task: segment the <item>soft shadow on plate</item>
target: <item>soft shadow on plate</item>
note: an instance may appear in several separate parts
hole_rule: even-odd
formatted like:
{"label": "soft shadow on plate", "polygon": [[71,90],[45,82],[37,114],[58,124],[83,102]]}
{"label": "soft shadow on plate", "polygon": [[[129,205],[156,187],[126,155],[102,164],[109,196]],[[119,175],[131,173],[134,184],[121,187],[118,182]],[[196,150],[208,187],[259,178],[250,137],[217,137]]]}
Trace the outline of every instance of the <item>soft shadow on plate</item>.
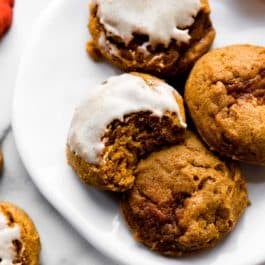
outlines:
{"label": "soft shadow on plate", "polygon": [[244,164],[242,162],[241,166],[246,176],[247,183],[248,182],[254,184],[265,184],[265,166],[256,166],[254,165]]}
{"label": "soft shadow on plate", "polygon": [[120,200],[122,195],[118,193],[114,193],[106,191],[97,190],[96,188],[90,187],[86,187],[87,193],[87,195],[91,201],[95,201],[93,202],[104,211],[114,212],[115,211],[116,213],[116,208],[112,207],[115,206],[119,207]]}
{"label": "soft shadow on plate", "polygon": [[[66,171],[64,172],[68,172],[67,176],[70,176],[72,180],[72,184],[76,186],[80,191],[84,197],[84,198],[87,202],[91,203],[97,207],[101,211],[110,216],[114,216],[117,214],[120,200],[121,198],[121,194],[117,193],[100,190],[92,186],[87,185],[83,183],[73,170],[67,165]],[[72,192],[71,197],[75,196],[74,192]]]}

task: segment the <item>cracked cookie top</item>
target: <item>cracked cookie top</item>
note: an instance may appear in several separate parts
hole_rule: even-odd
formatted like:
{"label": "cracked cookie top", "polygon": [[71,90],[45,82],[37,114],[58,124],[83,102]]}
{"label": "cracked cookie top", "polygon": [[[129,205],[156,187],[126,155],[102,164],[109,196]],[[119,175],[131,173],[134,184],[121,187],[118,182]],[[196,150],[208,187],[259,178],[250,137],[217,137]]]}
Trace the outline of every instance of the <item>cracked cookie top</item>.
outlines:
{"label": "cracked cookie top", "polygon": [[123,213],[136,239],[143,243],[152,249],[167,255],[177,256],[186,253],[212,247],[225,235],[232,230],[248,203],[248,198],[243,175],[239,167],[234,162],[224,162],[207,150],[197,137],[192,132],[187,132],[183,143],[174,146],[152,154],[138,164],[136,171],[136,180],[132,189],[124,198],[122,204]]}
{"label": "cracked cookie top", "polygon": [[257,164],[265,164],[265,48],[248,45],[234,45],[212,51],[199,60],[192,71],[186,85],[185,93],[185,97],[190,113],[199,132],[208,145],[213,149],[221,153],[234,159]]}

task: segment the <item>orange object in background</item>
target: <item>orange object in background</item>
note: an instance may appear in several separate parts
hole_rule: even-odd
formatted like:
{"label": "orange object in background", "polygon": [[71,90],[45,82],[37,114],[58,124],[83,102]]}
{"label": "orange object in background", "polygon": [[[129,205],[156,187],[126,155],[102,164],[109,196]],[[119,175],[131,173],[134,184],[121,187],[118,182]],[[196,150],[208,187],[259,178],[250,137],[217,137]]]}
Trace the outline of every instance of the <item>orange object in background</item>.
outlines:
{"label": "orange object in background", "polygon": [[0,0],[0,38],[4,35],[11,25],[12,21],[13,11],[14,0]]}

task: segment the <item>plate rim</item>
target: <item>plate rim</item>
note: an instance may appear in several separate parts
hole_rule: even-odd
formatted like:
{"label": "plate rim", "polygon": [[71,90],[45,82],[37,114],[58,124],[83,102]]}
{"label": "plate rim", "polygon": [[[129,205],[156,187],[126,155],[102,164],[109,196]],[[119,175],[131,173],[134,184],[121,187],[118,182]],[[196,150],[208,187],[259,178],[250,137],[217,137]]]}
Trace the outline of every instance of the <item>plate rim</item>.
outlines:
{"label": "plate rim", "polygon": [[20,139],[20,134],[21,128],[17,120],[17,103],[18,99],[17,95],[19,90],[19,82],[23,75],[23,69],[26,64],[27,58],[29,53],[31,49],[34,45],[34,40],[37,33],[39,29],[42,25],[46,24],[47,19],[46,18],[50,16],[56,8],[57,5],[60,6],[60,4],[64,2],[64,0],[52,0],[48,5],[41,13],[33,25],[29,34],[29,37],[23,49],[23,51],[19,61],[19,64],[14,87],[11,111],[11,124],[14,137],[15,144],[20,158],[29,176],[39,191],[42,195],[48,202],[64,219],[68,223],[73,227],[75,231],[91,245],[101,254],[108,258],[112,261],[118,262],[124,264],[133,265],[135,264],[121,255],[115,255],[115,251],[114,251],[105,244],[100,244],[98,240],[93,236],[93,232],[91,229],[83,228],[84,226],[80,223],[80,219],[71,218],[72,214],[76,211],[73,208],[66,210],[60,205],[63,205],[63,202],[57,194],[47,192],[46,188],[40,184],[38,176],[39,174],[29,162],[27,158],[27,153]]}

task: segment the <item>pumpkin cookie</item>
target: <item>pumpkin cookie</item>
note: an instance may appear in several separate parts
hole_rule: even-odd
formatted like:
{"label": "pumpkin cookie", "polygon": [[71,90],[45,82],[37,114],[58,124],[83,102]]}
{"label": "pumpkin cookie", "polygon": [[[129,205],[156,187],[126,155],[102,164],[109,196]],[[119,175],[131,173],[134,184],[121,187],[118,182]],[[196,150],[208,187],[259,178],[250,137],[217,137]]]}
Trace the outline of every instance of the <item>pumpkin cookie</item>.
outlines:
{"label": "pumpkin cookie", "polygon": [[195,124],[201,136],[210,147],[223,155],[228,156],[234,159],[252,163],[265,165],[265,47],[261,47],[248,45],[236,45],[215,50],[202,57],[195,65],[186,84],[185,97],[188,108]]}
{"label": "pumpkin cookie", "polygon": [[135,71],[146,72],[160,76],[167,77],[171,77],[189,70],[198,58],[208,51],[215,37],[215,32],[213,28],[209,17],[210,11],[209,5],[207,0],[189,0],[183,1],[167,0],[163,2],[156,0],[150,0],[146,1],[138,0],[114,0],[110,1],[98,0],[93,0],[90,9],[90,15],[89,28],[92,38],[87,47],[88,52],[93,58],[97,58],[101,55],[118,67],[127,71]]}
{"label": "pumpkin cookie", "polygon": [[152,154],[139,163],[135,172],[136,180],[134,186],[124,197],[121,204],[122,210],[135,239],[152,249],[165,255],[176,256],[212,247],[216,245],[223,237],[233,229],[249,202],[244,178],[240,169],[234,162],[225,163],[208,151],[193,133],[187,132],[183,143]]}
{"label": "pumpkin cookie", "polygon": [[149,75],[134,73],[112,77],[95,88],[96,94],[78,107],[74,115],[68,137],[67,146],[67,158],[69,163],[84,182],[106,190],[119,191],[123,191],[131,188],[134,182],[134,169],[140,158],[155,150],[161,149],[163,146],[175,144],[181,140],[186,127],[184,110],[181,96],[170,86],[163,81]]}
{"label": "pumpkin cookie", "polygon": [[24,211],[13,205],[9,203],[4,202],[0,202],[0,264],[7,264],[34,265],[38,265],[39,263],[40,241],[39,236],[34,225],[30,219]]}

